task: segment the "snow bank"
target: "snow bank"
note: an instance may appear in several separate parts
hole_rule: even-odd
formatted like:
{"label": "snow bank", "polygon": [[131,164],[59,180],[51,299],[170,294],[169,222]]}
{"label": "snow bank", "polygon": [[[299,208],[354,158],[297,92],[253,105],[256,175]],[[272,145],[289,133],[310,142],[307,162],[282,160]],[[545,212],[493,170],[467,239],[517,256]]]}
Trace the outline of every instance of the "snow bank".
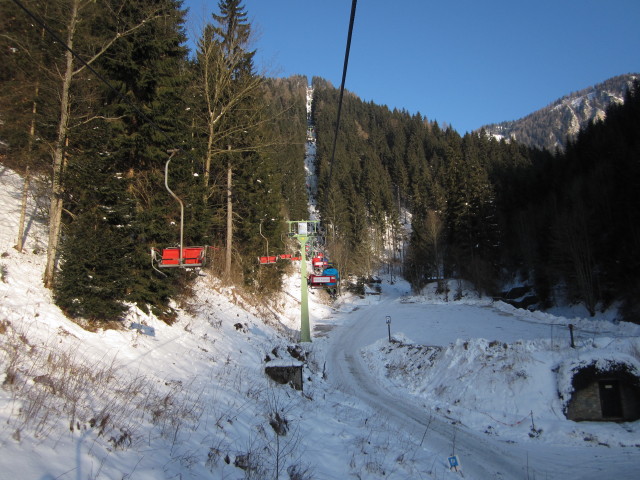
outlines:
{"label": "snow bank", "polygon": [[632,372],[640,378],[640,364],[637,357],[640,350],[640,338],[613,338],[601,337],[575,350],[567,346],[560,348],[548,339],[522,340],[508,343],[480,338],[466,340],[460,339],[446,346],[432,346],[413,343],[405,334],[393,335],[393,342],[382,339],[362,350],[362,356],[371,372],[391,389],[404,390],[407,394],[420,398],[425,407],[469,428],[512,441],[542,441],[561,444],[583,444],[586,438],[612,446],[636,446],[640,437],[640,421],[625,424],[621,429],[614,423],[583,422],[578,423],[565,419],[565,409],[573,392],[572,377],[578,368],[594,363],[603,371],[612,364],[620,363],[632,366]]}

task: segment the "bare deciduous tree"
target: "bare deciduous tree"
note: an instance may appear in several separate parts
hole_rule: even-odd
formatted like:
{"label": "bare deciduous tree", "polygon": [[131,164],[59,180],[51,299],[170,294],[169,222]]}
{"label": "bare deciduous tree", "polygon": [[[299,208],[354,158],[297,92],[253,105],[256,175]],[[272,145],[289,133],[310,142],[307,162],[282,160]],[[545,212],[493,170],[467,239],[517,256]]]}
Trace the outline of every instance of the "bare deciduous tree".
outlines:
{"label": "bare deciduous tree", "polygon": [[[195,126],[205,138],[204,169],[205,203],[214,194],[218,186],[211,178],[212,163],[216,157],[221,157],[226,165],[226,199],[225,278],[229,281],[231,274],[233,243],[233,189],[234,154],[256,151],[269,147],[278,142],[260,135],[260,127],[274,118],[267,111],[267,105],[259,99],[264,96],[264,76],[253,73],[250,25],[244,22],[245,14],[238,2],[229,2],[225,16],[213,16],[218,25],[206,24],[198,44],[197,58],[198,74],[196,86],[196,97],[202,99],[205,106],[202,116],[195,119]],[[238,138],[247,136],[251,135],[251,142],[238,142]]]}

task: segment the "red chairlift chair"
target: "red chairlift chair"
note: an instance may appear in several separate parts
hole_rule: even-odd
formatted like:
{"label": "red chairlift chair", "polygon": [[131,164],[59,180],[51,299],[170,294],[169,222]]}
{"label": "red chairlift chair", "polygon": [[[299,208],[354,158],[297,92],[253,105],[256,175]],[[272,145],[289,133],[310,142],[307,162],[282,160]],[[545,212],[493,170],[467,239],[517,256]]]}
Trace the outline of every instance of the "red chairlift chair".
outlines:
{"label": "red chairlift chair", "polygon": [[337,282],[337,278],[332,275],[322,275],[310,274],[307,283],[310,288],[326,288],[331,286],[335,286]]}
{"label": "red chairlift chair", "polygon": [[280,256],[276,255],[269,255],[269,242],[267,238],[262,233],[262,219],[259,226],[259,233],[264,239],[266,243],[266,255],[258,257],[259,264],[261,265],[276,264]]}
{"label": "red chairlift chair", "polygon": [[263,257],[258,257],[259,262],[261,265],[268,264],[275,264],[277,261],[278,257],[276,256],[261,256]]}
{"label": "red chairlift chair", "polygon": [[324,257],[322,253],[318,253],[317,257],[312,258],[312,267],[316,273],[321,273],[329,264],[329,262],[326,257]]}
{"label": "red chairlift chair", "polygon": [[181,256],[180,254],[180,247],[169,247],[161,250],[156,248],[151,249],[152,260],[154,264],[161,268],[172,267],[195,268],[204,266],[206,259],[206,246],[197,246],[195,247],[183,247]]}
{"label": "red chairlift chair", "polygon": [[151,260],[152,266],[155,270],[164,275],[166,275],[157,268],[196,268],[205,266],[207,246],[193,246],[185,247],[183,243],[184,219],[184,206],[182,200],[168,187],[168,177],[169,165],[177,150],[170,150],[170,156],[165,165],[165,187],[173,198],[177,200],[180,206],[180,242],[178,247],[168,247],[163,249],[151,248]]}
{"label": "red chairlift chair", "polygon": [[319,254],[319,255],[313,258],[312,259],[312,264],[313,268],[322,268],[324,265],[324,261],[325,261],[321,254]]}

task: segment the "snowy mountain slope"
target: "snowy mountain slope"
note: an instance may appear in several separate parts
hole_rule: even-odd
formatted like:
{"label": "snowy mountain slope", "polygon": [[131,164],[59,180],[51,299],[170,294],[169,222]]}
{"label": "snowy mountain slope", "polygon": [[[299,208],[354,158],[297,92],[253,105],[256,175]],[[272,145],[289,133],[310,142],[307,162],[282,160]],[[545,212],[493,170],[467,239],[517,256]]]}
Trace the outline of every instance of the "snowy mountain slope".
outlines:
{"label": "snowy mountain slope", "polygon": [[[287,350],[293,345],[286,335],[298,326],[296,294],[300,281],[290,278],[289,295],[282,295],[279,312],[254,307],[233,288],[224,288],[205,276],[195,288],[196,296],[181,305],[177,322],[171,327],[133,308],[121,329],[88,331],[67,320],[51,302],[50,293],[41,286],[44,253],[34,253],[33,239],[43,235],[43,224],[34,221],[24,254],[13,249],[22,179],[6,169],[0,177],[0,218],[4,219],[0,233],[2,280],[0,284],[0,361],[3,387],[0,391],[0,443],[3,453],[0,459],[0,478],[128,478],[147,479],[180,478],[301,478],[338,479],[367,468],[374,471],[379,461],[365,465],[358,457],[372,431],[384,429],[383,422],[364,422],[374,414],[322,381],[322,341],[307,345],[304,392],[277,385],[263,375],[267,357],[279,362],[294,362]],[[388,433],[395,443],[379,446],[381,469],[397,472],[396,478],[412,478],[424,467],[418,459],[396,467],[394,461],[411,438]],[[314,300],[319,294],[311,296],[314,325],[332,328],[338,321],[332,308]],[[276,435],[276,427],[287,435]]]}
{"label": "snowy mountain slope", "polygon": [[520,143],[534,147],[543,148],[553,151],[557,148],[563,148],[567,138],[574,138],[580,129],[585,126],[591,121],[604,119],[607,107],[613,103],[623,103],[626,90],[634,81],[640,79],[640,74],[627,74],[615,77],[593,86],[565,96],[555,101],[549,105],[520,119],[482,126],[488,135],[501,139],[513,139]]}
{"label": "snowy mountain slope", "polygon": [[[640,422],[625,423],[570,422],[563,417],[558,391],[569,392],[553,369],[593,358],[621,358],[637,363],[640,349],[638,326],[528,312],[467,294],[461,302],[445,302],[429,288],[420,296],[409,296],[406,282],[383,283],[383,296],[343,297],[335,304],[326,303],[320,293],[310,295],[313,343],[297,346],[288,339],[298,328],[299,279],[288,277],[284,294],[268,309],[208,277],[200,277],[193,298],[183,301],[177,322],[171,327],[134,308],[120,329],[88,331],[65,319],[41,284],[44,230],[40,218],[32,216],[24,254],[14,250],[22,179],[5,169],[0,172],[0,446],[0,478],[81,479],[259,478],[264,479],[435,479],[461,475],[448,470],[447,455],[459,454],[465,479],[508,478],[635,478],[640,461]],[[273,382],[264,375],[267,358],[280,363],[295,362],[287,350],[301,347],[305,358],[303,393]],[[566,324],[576,324],[578,349],[567,348]],[[400,342],[388,344],[385,315],[392,317],[392,335]],[[532,419],[540,433],[532,439]]]}

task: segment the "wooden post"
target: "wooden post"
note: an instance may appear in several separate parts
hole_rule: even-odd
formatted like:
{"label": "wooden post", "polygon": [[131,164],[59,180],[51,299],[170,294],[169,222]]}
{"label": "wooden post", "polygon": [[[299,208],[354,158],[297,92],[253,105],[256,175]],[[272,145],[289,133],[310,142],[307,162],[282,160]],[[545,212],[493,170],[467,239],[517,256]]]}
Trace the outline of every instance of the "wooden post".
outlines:
{"label": "wooden post", "polygon": [[574,326],[573,324],[569,324],[570,340],[571,344],[571,348],[575,348],[574,337]]}

